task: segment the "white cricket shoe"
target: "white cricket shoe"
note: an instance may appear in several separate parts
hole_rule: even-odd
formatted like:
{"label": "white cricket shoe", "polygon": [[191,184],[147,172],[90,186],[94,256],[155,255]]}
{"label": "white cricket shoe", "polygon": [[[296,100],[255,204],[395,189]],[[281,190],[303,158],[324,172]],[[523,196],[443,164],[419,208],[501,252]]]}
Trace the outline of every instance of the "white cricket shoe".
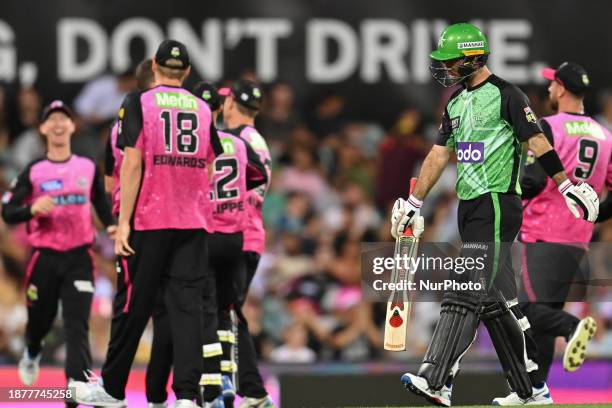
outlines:
{"label": "white cricket shoe", "polygon": [[504,397],[499,397],[492,400],[492,405],[502,406],[525,405],[549,405],[553,403],[549,390],[546,384],[541,388],[533,388],[532,395],[530,398],[523,399],[518,396],[516,392],[511,392],[508,396]]}
{"label": "white cricket shoe", "polygon": [[569,372],[576,371],[584,362],[586,355],[586,347],[588,343],[594,336],[597,329],[597,325],[593,317],[587,316],[579,322],[576,328],[572,334],[566,346],[563,358],[563,365],[565,370]]}
{"label": "white cricket shoe", "polygon": [[113,408],[123,408],[127,407],[126,401],[117,399],[108,394],[104,388],[102,379],[97,376],[93,372],[89,371],[87,375],[89,382],[75,381],[70,382],[75,394],[73,400],[79,404],[98,407]]}
{"label": "white cricket shoe", "polygon": [[18,370],[19,376],[21,381],[24,385],[29,386],[33,385],[36,381],[39,375],[41,354],[40,352],[35,358],[31,358],[26,347],[23,353],[22,357],[18,364]]}
{"label": "white cricket shoe", "polygon": [[172,408],[200,408],[199,405],[198,405],[191,400],[184,399],[180,399],[180,400],[175,401],[172,406]]}
{"label": "white cricket shoe", "polygon": [[238,407],[239,408],[275,408],[274,402],[267,395],[261,398],[243,397]]}
{"label": "white cricket shoe", "polygon": [[166,402],[160,403],[153,403],[149,402],[148,404],[148,408],[168,408],[168,406]]}
{"label": "white cricket shoe", "polygon": [[449,387],[445,385],[439,390],[430,389],[426,378],[408,373],[406,373],[400,378],[405,387],[415,394],[424,397],[429,401],[440,406],[451,406],[452,385]]}

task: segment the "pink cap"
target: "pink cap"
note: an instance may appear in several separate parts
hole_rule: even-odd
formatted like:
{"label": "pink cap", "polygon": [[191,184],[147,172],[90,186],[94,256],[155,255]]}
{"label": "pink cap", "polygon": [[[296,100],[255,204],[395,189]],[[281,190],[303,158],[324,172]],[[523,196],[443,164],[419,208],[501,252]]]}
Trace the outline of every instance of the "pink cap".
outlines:
{"label": "pink cap", "polygon": [[219,88],[218,93],[219,95],[225,97],[231,94],[231,89],[229,87]]}
{"label": "pink cap", "polygon": [[555,77],[556,71],[556,70],[552,68],[546,67],[548,68],[543,68],[541,71],[541,76],[546,79],[551,81],[555,81],[556,79],[556,75]]}

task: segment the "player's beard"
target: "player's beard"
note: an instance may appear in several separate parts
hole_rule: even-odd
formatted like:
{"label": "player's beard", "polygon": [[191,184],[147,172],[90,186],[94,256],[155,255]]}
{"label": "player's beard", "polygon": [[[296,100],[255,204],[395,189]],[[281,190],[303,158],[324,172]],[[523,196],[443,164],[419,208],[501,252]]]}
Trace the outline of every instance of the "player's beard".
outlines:
{"label": "player's beard", "polygon": [[556,112],[558,109],[558,102],[556,98],[554,98],[551,96],[550,98],[549,96],[550,105],[553,111]]}

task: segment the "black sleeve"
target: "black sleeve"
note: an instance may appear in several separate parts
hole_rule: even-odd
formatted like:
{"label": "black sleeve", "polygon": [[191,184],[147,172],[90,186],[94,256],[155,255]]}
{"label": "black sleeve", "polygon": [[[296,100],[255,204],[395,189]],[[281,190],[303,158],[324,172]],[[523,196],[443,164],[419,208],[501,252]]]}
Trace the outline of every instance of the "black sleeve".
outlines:
{"label": "black sleeve", "polygon": [[261,160],[259,154],[252,148],[248,142],[244,141],[246,147],[247,155],[247,190],[253,189],[268,182],[268,177],[265,164]]}
{"label": "black sleeve", "polygon": [[212,149],[214,153],[215,158],[216,157],[224,153],[224,152],[218,133],[213,121],[211,121],[210,128],[210,141]]}
{"label": "black sleeve", "polygon": [[106,194],[105,193],[103,179],[96,166],[94,177],[93,184],[92,182],[91,199],[92,203],[101,222],[107,227],[115,223],[111,212],[111,206]]}
{"label": "black sleeve", "polygon": [[608,190],[608,193],[604,201],[600,202],[598,218],[596,220],[597,223],[604,222],[612,217],[612,192]]}
{"label": "black sleeve", "polygon": [[447,146],[452,132],[452,126],[447,109],[445,109],[442,117],[442,121],[440,127],[439,126],[438,138],[435,145]]}
{"label": "black sleeve", "polygon": [[122,149],[125,147],[134,147],[142,130],[143,122],[143,117],[141,101],[141,92],[134,92],[129,94],[125,97],[118,115],[118,130],[117,147]]}
{"label": "black sleeve", "polygon": [[535,115],[529,104],[527,97],[518,87],[508,84],[501,89],[502,97],[502,117],[513,127],[515,135],[520,142],[524,142],[537,133],[542,133],[542,129],[538,123]]}
{"label": "black sleeve", "polygon": [[105,165],[104,174],[107,176],[112,176],[113,174],[114,167],[115,163],[115,161],[112,149],[112,136],[109,136],[106,146],[105,153]]}
{"label": "black sleeve", "polygon": [[2,217],[7,224],[16,224],[30,220],[33,216],[31,212],[31,206],[23,204],[32,192],[32,185],[29,178],[31,165],[22,172],[14,182],[10,190],[5,193],[2,199]]}
{"label": "black sleeve", "polygon": [[547,139],[552,147],[554,147],[554,138],[553,136],[551,127],[547,121],[543,118],[539,121],[540,127],[541,127],[544,134]]}
{"label": "black sleeve", "polygon": [[522,193],[521,197],[524,199],[531,199],[538,195],[545,187],[547,183],[547,176],[539,163],[535,158],[536,157],[532,155],[527,158],[523,176],[520,181],[520,185]]}

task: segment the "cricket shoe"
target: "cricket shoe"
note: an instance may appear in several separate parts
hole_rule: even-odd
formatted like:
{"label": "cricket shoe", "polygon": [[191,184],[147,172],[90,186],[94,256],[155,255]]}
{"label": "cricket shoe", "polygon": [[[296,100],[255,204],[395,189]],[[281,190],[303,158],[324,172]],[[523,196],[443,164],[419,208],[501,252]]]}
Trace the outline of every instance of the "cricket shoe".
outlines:
{"label": "cricket shoe", "polygon": [[273,402],[268,395],[261,398],[243,397],[238,407],[239,408],[276,408]]}
{"label": "cricket shoe", "polygon": [[175,401],[171,407],[174,408],[201,408],[196,403],[191,400],[184,399],[180,399],[180,400]]}
{"label": "cricket shoe", "polygon": [[563,363],[564,369],[569,372],[576,371],[584,362],[586,354],[586,347],[588,343],[594,336],[597,329],[597,325],[593,317],[587,316],[579,322],[569,339],[564,352]]}
{"label": "cricket shoe", "polygon": [[452,384],[450,387],[445,385],[439,390],[430,389],[426,378],[408,373],[406,373],[401,377],[401,381],[407,389],[417,395],[422,396],[432,403],[441,406],[451,406],[451,402]]}
{"label": "cricket shoe", "polygon": [[492,405],[501,406],[526,405],[549,405],[553,403],[549,390],[545,383],[544,386],[540,388],[533,387],[532,392],[532,396],[525,399],[519,397],[516,392],[511,392],[508,396],[504,397],[499,397],[492,400]]}
{"label": "cricket shoe", "polygon": [[117,399],[108,394],[104,388],[102,379],[89,370],[87,373],[88,382],[76,381],[71,381],[71,386],[74,390],[74,400],[79,404],[98,407],[113,408],[123,408],[127,407],[126,401]]}
{"label": "cricket shoe", "polygon": [[148,404],[148,408],[168,408],[168,406],[166,402],[158,403],[153,403],[149,402]]}
{"label": "cricket shoe", "polygon": [[24,351],[23,355],[18,364],[18,370],[19,376],[21,381],[24,385],[29,386],[33,385],[36,381],[39,375],[41,354],[40,353],[34,358],[30,357],[27,347]]}
{"label": "cricket shoe", "polygon": [[234,387],[229,376],[224,374],[222,377],[222,391],[220,395],[215,398],[212,402],[205,404],[205,408],[219,408],[232,407],[236,396]]}

